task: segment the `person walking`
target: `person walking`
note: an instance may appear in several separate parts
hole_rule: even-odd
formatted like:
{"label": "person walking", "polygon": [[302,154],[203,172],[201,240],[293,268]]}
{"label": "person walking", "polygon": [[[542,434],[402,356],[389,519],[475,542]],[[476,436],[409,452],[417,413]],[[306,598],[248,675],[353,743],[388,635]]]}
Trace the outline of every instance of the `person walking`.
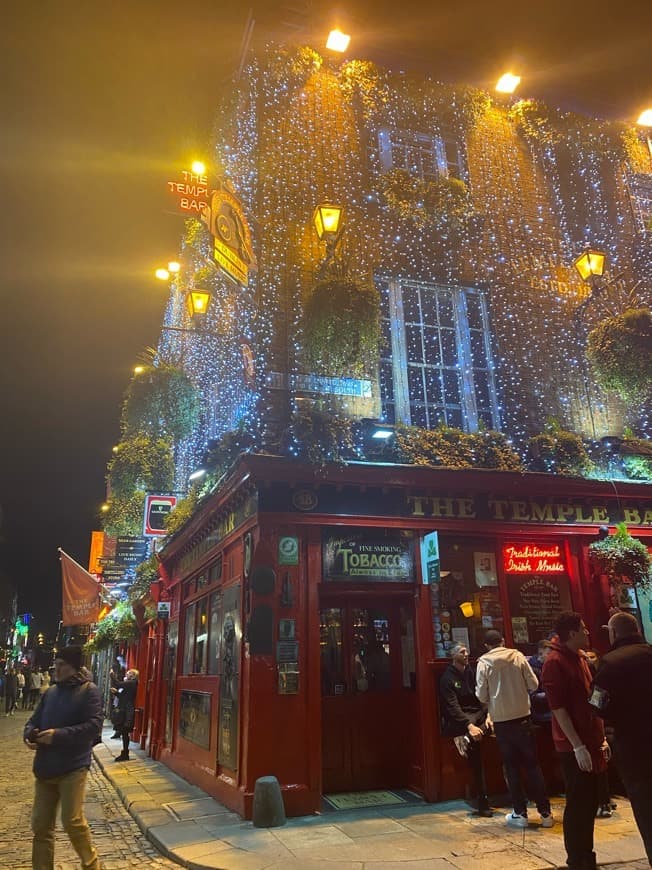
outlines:
{"label": "person walking", "polygon": [[565,783],[566,803],[563,819],[563,832],[569,870],[595,870],[596,859],[593,847],[595,818],[599,803],[599,773],[605,770],[610,754],[602,723],[589,704],[590,687],[592,680],[590,669],[582,651],[590,647],[587,628],[580,614],[573,612],[564,612],[556,619],[555,628],[558,638],[544,664],[542,678],[544,687],[553,715],[553,740],[560,759]]}
{"label": "person walking", "polygon": [[125,680],[118,679],[113,671],[110,672],[111,682],[111,693],[117,697],[118,703],[113,720],[115,733],[121,736],[123,745],[122,753],[115,758],[116,762],[129,761],[129,753],[130,732],[133,730],[135,717],[135,701],[138,684],[139,672],[135,669],[131,669],[126,672]]}
{"label": "person walking", "polygon": [[31,683],[30,692],[29,709],[33,710],[38,702],[40,695],[40,691],[42,680],[42,674],[38,669],[34,669],[31,675],[30,682]]}
{"label": "person walking", "polygon": [[485,646],[487,651],[478,661],[476,676],[476,695],[480,702],[487,705],[504,764],[506,779],[514,811],[505,816],[508,825],[523,828],[528,826],[527,798],[521,780],[521,767],[525,770],[530,794],[536,805],[541,818],[542,827],[552,827],[554,822],[542,772],[538,761],[536,743],[531,720],[530,695],[538,686],[537,679],[523,654],[516,650],[506,648],[501,633],[492,629],[485,634]]}
{"label": "person walking", "polygon": [[80,646],[67,646],[57,652],[55,660],[55,684],[46,691],[39,705],[25,725],[24,742],[35,754],[33,769],[35,777],[35,792],[32,816],[33,843],[32,848],[32,870],[52,870],[54,863],[54,833],[57,810],[60,804],[62,824],[81,860],[84,870],[100,870],[99,860],[91,839],[90,830],[83,811],[85,785],[91,761],[91,748],[100,737],[103,721],[102,700],[98,688],[81,675],[82,651]]}
{"label": "person walking", "polygon": [[[605,770],[598,773],[599,783],[598,789],[599,797],[599,806],[596,815],[597,818],[611,818],[613,810],[617,808],[616,804],[612,802],[609,780],[608,766]],[[600,658],[597,652],[591,649],[586,649],[583,653],[588,663],[592,678],[594,679],[600,662]],[[611,748],[611,741],[605,727],[605,736]]]}
{"label": "person walking", "polygon": [[21,709],[25,710],[27,707],[27,702],[29,694],[29,682],[30,672],[28,668],[23,668],[17,673],[18,691],[17,701],[19,698],[21,702]]}
{"label": "person walking", "polygon": [[10,666],[6,673],[5,680],[5,706],[6,716],[13,716],[14,712],[17,708],[17,699],[18,683],[16,671],[14,670],[13,666]]}
{"label": "person walking", "polygon": [[45,669],[41,672],[42,676],[40,690],[41,697],[46,693],[49,688],[51,684],[51,678],[49,670]]}
{"label": "person walking", "polygon": [[608,628],[612,649],[602,657],[594,681],[590,703],[600,717],[614,728],[614,760],[632,806],[635,819],[644,843],[648,859],[652,866],[652,756],[647,745],[652,725],[652,647],[641,636],[637,619],[631,614],[619,611],[610,618]]}
{"label": "person walking", "polygon": [[489,802],[483,764],[483,750],[484,738],[491,733],[491,722],[487,714],[487,708],[478,699],[475,694],[475,679],[473,671],[469,664],[469,651],[465,645],[458,643],[451,648],[451,662],[442,676],[439,686],[440,708],[442,723],[441,732],[443,736],[453,737],[459,753],[466,758],[473,776],[478,802],[477,816],[492,818],[493,814]]}

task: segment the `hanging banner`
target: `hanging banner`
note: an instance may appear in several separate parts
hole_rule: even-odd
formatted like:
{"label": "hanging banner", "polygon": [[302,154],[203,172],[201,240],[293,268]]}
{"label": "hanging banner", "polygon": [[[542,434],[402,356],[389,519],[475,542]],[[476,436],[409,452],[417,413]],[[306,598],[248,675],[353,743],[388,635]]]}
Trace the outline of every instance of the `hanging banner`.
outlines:
{"label": "hanging banner", "polygon": [[91,539],[89,559],[89,572],[96,575],[102,573],[102,559],[104,551],[104,540],[105,534],[101,531],[91,531]]}
{"label": "hanging banner", "polygon": [[99,585],[95,578],[80,565],[63,551],[59,549],[62,572],[62,624],[66,626],[89,625],[97,622],[99,611]]}

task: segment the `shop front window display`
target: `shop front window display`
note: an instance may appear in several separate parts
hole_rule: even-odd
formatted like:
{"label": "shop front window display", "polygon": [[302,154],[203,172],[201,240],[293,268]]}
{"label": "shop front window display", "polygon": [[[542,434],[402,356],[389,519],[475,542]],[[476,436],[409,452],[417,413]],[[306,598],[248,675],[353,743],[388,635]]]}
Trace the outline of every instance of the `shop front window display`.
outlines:
{"label": "shop front window display", "polygon": [[434,583],[430,586],[434,648],[436,658],[448,658],[453,644],[462,643],[468,647],[472,657],[477,658],[485,652],[483,642],[486,631],[492,628],[504,633],[504,620],[499,591],[495,547],[492,541],[476,539],[470,540],[453,540],[442,537],[440,541],[441,576],[438,583]]}

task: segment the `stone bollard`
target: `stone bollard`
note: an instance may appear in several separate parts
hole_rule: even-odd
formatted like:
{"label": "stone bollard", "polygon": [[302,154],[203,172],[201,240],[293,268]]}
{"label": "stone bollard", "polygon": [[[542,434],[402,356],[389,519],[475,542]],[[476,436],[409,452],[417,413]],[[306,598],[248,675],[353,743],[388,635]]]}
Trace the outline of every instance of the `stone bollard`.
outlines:
{"label": "stone bollard", "polygon": [[261,828],[278,827],[287,823],[282,795],[279,783],[275,776],[265,776],[257,779],[255,784],[253,801],[252,822],[255,827]]}

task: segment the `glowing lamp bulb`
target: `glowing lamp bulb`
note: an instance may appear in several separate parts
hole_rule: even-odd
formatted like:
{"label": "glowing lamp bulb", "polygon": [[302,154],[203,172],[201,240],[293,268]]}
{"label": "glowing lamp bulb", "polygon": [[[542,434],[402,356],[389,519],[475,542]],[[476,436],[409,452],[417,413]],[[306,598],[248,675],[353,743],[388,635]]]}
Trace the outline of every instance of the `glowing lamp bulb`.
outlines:
{"label": "glowing lamp bulb", "polygon": [[168,263],[168,273],[175,274],[179,273],[181,267],[179,262],[172,261]]}
{"label": "glowing lamp bulb", "polygon": [[196,160],[191,165],[191,169],[194,174],[204,176],[206,171],[206,166],[202,161]]}
{"label": "glowing lamp bulb", "polygon": [[643,111],[640,115],[637,120],[637,124],[643,126],[652,127],[652,107]]}
{"label": "glowing lamp bulb", "polygon": [[351,36],[344,33],[338,29],[334,29],[329,33],[326,44],[326,48],[340,53],[345,52],[349,45]]}
{"label": "glowing lamp bulb", "polygon": [[164,268],[157,268],[155,271],[155,276],[158,280],[165,281],[169,280],[170,276],[169,270]]}
{"label": "glowing lamp bulb", "polygon": [[134,367],[134,374],[137,375],[141,374],[144,370],[144,366],[140,365],[138,365]]}
{"label": "glowing lamp bulb", "polygon": [[460,604],[460,609],[464,617],[469,618],[473,616],[474,609],[473,608],[473,602],[465,601]]}
{"label": "glowing lamp bulb", "polygon": [[510,71],[501,76],[496,85],[496,91],[500,93],[509,94],[513,94],[520,83],[522,77],[512,74]]}

